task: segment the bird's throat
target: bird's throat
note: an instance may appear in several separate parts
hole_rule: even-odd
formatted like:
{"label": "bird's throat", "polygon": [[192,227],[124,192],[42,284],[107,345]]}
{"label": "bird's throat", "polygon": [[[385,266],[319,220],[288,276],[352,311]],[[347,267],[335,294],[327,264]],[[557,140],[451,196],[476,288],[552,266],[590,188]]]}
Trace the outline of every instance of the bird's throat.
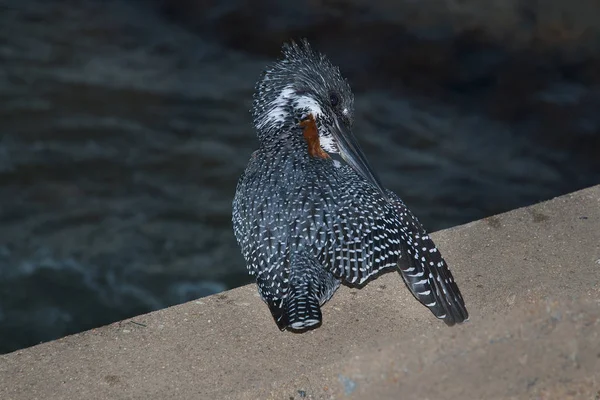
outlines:
{"label": "bird's throat", "polygon": [[325,159],[330,157],[322,148],[320,144],[318,131],[317,127],[316,122],[312,114],[309,114],[308,117],[301,121],[300,125],[303,129],[303,136],[308,146],[308,152],[310,156]]}

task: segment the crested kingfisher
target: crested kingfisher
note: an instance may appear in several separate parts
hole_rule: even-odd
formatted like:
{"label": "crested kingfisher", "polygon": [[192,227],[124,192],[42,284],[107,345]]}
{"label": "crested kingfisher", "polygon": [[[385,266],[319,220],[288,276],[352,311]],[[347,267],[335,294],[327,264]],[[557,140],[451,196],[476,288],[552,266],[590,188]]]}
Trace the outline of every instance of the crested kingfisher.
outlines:
{"label": "crested kingfisher", "polygon": [[259,143],[238,183],[234,199],[232,216],[234,232],[250,274],[255,277],[260,296],[268,306],[280,330],[301,331],[322,324],[321,306],[330,299],[341,283],[359,287],[381,272],[396,268],[412,294],[437,317],[450,326],[469,319],[461,293],[443,257],[421,224],[396,194],[385,188],[369,164],[352,132],[354,98],[348,83],[326,57],[312,50],[307,40],[283,45],[283,58],[266,69],[257,85],[253,101],[252,115]]}

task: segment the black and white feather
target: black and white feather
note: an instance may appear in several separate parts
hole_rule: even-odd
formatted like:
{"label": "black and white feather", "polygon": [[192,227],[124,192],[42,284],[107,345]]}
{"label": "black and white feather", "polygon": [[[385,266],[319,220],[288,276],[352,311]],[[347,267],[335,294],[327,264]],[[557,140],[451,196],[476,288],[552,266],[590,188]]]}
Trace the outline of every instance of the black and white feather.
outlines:
{"label": "black and white feather", "polygon": [[[461,294],[445,261],[422,226],[397,195],[383,188],[351,135],[353,111],[353,96],[347,83],[325,57],[312,51],[307,42],[284,46],[284,58],[266,70],[257,86],[252,113],[260,144],[239,181],[233,203],[233,221],[234,231],[251,275],[255,276],[261,297],[268,305],[280,329],[302,330],[320,324],[322,319],[320,307],[330,298],[341,283],[360,286],[382,271],[397,268],[413,295],[448,325],[462,322],[469,317]],[[329,157],[317,157],[309,152],[300,122],[309,117],[314,118],[321,148],[332,155],[339,154],[345,162]]]}

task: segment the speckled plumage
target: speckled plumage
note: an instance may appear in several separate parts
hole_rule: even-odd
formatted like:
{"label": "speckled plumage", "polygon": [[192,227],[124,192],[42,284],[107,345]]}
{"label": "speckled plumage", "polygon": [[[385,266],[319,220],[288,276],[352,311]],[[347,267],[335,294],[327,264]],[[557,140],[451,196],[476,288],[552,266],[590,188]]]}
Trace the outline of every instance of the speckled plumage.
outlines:
{"label": "speckled plumage", "polygon": [[[239,181],[233,204],[233,219],[234,231],[251,275],[255,276],[261,297],[268,305],[280,329],[305,329],[321,323],[321,307],[333,294],[342,282],[351,285],[361,285],[381,271],[396,268],[415,297],[449,325],[464,321],[468,316],[461,294],[443,258],[419,222],[395,193],[381,187],[378,178],[354,167],[336,129],[343,125],[344,132],[352,126],[353,97],[349,87],[338,71],[324,57],[313,52],[307,42],[284,46],[284,58],[269,68],[258,83],[253,110],[254,120],[260,144]],[[318,157],[310,153],[300,123],[310,115],[315,118],[321,147],[330,154],[340,153],[349,164],[328,157]]]}

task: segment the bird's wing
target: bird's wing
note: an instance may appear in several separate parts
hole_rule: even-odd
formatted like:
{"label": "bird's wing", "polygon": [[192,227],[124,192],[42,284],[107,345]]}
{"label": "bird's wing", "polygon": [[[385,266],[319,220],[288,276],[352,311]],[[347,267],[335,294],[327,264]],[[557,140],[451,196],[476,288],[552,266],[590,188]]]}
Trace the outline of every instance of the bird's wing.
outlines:
{"label": "bird's wing", "polygon": [[395,209],[372,188],[366,184],[357,183],[352,189],[341,192],[335,206],[329,214],[327,220],[328,238],[327,245],[320,250],[319,257],[325,268],[329,270],[337,277],[350,284],[360,285],[379,272],[386,269],[396,267],[399,259],[402,255],[401,233]]}
{"label": "bird's wing", "polygon": [[417,219],[401,200],[395,197],[392,201],[398,211],[400,222],[400,236],[403,254],[403,258],[398,265],[398,269],[406,284],[417,300],[430,309],[433,314],[450,326],[468,320],[468,313],[461,293],[446,262],[430,237]]}
{"label": "bird's wing", "polygon": [[348,193],[345,201],[340,201],[341,206],[336,209],[336,214],[331,220],[329,246],[321,249],[320,258],[325,268],[346,283],[360,285],[383,270],[397,267],[406,284],[416,298],[431,310],[435,316],[443,320],[449,325],[462,322],[469,317],[461,294],[443,257],[419,221],[393,192],[388,191],[389,200],[383,199],[378,192],[360,185],[354,185],[355,191]]}

